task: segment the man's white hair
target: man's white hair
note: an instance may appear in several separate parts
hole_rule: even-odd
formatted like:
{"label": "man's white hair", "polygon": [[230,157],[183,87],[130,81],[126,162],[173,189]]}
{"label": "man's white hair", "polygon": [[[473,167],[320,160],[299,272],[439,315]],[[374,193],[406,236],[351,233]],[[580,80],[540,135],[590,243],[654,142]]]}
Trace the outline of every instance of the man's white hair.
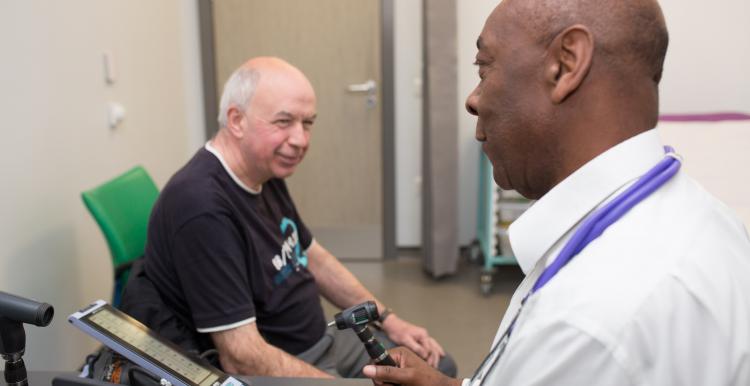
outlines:
{"label": "man's white hair", "polygon": [[261,74],[255,69],[249,68],[242,66],[233,72],[225,84],[220,102],[219,113],[217,118],[220,128],[226,127],[227,123],[227,113],[230,107],[235,106],[244,112],[253,96]]}

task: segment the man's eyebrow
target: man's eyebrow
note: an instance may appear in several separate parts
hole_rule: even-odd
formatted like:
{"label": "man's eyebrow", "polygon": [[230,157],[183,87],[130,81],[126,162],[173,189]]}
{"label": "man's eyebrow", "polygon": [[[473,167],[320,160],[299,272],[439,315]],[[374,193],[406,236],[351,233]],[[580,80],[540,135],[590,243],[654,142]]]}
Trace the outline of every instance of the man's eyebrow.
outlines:
{"label": "man's eyebrow", "polygon": [[[296,119],[296,116],[290,112],[283,110],[278,112],[275,115],[276,117],[281,118]],[[317,113],[311,116],[307,117],[303,117],[303,119],[311,120],[315,120],[317,117]]]}
{"label": "man's eyebrow", "polygon": [[274,115],[277,117],[290,118],[294,118],[294,116],[292,113],[283,110],[278,112]]}

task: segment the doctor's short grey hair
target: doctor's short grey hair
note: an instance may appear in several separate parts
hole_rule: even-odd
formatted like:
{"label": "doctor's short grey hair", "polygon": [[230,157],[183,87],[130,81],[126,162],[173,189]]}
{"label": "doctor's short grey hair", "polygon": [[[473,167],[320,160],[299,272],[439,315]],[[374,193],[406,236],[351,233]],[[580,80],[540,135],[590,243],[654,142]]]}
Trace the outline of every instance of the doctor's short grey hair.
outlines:
{"label": "doctor's short grey hair", "polygon": [[226,82],[224,86],[220,102],[218,115],[217,119],[219,124],[219,128],[225,128],[227,124],[227,113],[230,107],[235,106],[244,112],[253,96],[260,77],[259,70],[243,66],[235,70]]}

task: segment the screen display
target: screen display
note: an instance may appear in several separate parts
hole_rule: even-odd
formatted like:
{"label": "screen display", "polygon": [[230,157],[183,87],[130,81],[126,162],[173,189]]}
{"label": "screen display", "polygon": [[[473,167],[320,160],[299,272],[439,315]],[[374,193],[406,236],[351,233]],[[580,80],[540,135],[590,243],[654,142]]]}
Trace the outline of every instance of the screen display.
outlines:
{"label": "screen display", "polygon": [[82,319],[88,320],[89,324],[110,336],[124,343],[154,364],[160,364],[162,368],[170,369],[175,374],[195,385],[204,386],[219,386],[217,382],[221,375],[189,358],[177,350],[167,345],[153,336],[139,322],[118,314],[116,310],[107,305],[100,308]]}

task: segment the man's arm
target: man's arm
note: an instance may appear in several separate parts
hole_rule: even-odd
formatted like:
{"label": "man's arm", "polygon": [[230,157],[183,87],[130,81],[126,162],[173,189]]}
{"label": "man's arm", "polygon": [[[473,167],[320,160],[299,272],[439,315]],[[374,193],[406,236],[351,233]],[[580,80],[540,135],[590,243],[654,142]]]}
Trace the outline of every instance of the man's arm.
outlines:
{"label": "man's arm", "polygon": [[[323,296],[339,308],[346,308],[373,299],[381,312],[386,307],[370,293],[348,269],[341,264],[339,260],[314,240],[307,252],[309,263],[308,267],[314,276]],[[424,328],[412,324],[401,319],[393,313],[382,322],[383,329],[394,343],[406,346],[428,362],[431,366],[436,367],[440,359],[445,353],[441,346],[432,338]]]}
{"label": "man's arm", "polygon": [[211,333],[211,337],[219,353],[220,362],[224,370],[230,374],[299,377],[332,378],[332,376],[302,361],[274,346],[267,343],[258,332],[256,324],[252,322],[230,330]]}
{"label": "man's arm", "polygon": [[381,311],[386,307],[374,297],[347,268],[343,266],[337,258],[315,241],[314,241],[307,251],[309,265],[308,267],[314,276],[318,285],[322,295],[336,306],[343,309],[368,300],[374,300]]}

